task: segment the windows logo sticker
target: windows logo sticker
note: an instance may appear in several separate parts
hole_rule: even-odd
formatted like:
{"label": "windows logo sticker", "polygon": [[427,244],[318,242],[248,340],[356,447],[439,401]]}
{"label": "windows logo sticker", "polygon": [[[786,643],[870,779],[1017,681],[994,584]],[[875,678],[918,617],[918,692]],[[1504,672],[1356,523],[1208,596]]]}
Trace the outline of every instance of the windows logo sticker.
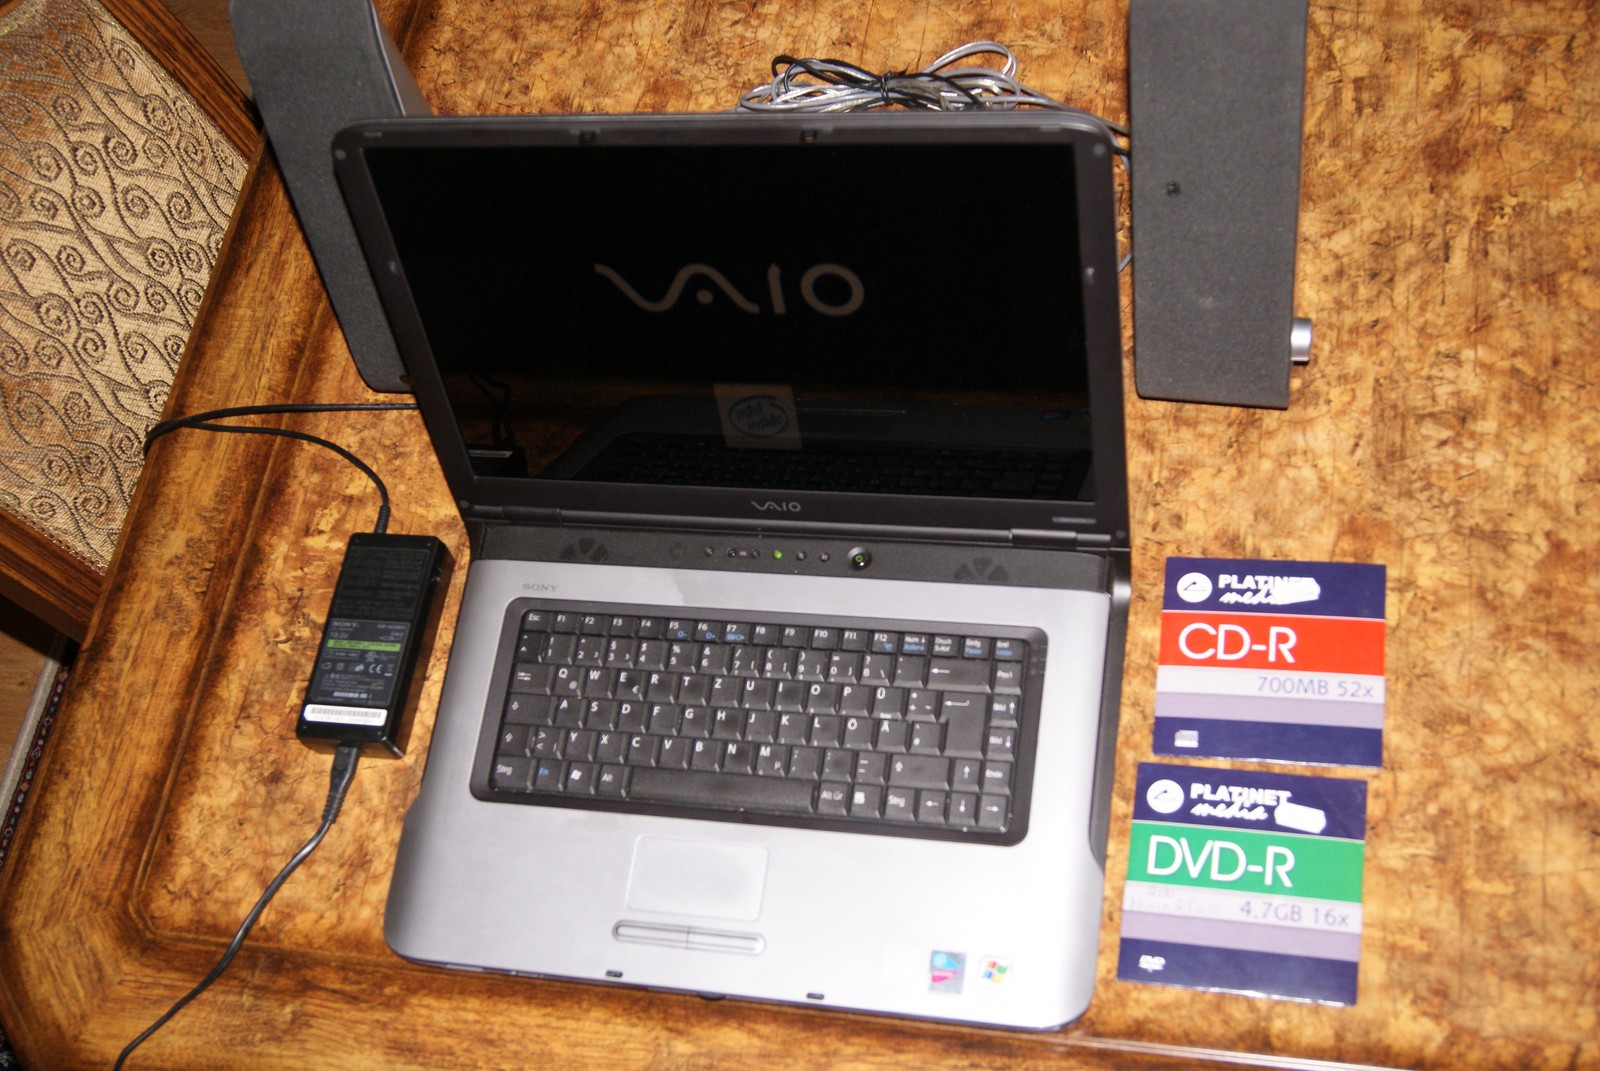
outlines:
{"label": "windows logo sticker", "polygon": [[980,980],[992,988],[1003,984],[1012,967],[1012,962],[1008,959],[992,956],[986,956],[981,961]]}

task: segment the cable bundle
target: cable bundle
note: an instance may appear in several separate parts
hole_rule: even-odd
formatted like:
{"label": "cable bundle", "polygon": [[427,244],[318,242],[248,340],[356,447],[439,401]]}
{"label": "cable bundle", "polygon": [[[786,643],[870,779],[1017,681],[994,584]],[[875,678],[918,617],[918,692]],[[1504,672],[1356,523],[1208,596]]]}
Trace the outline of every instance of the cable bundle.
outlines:
{"label": "cable bundle", "polygon": [[[1017,59],[1005,45],[990,40],[967,43],[946,53],[921,70],[875,74],[847,61],[831,59],[804,59],[782,54],[772,60],[772,81],[747,91],[739,98],[738,107],[749,111],[836,113],[896,106],[910,109],[948,111],[1009,110],[1024,107],[1037,107],[1078,113],[1095,119],[1120,136],[1127,136],[1126,129],[1040,93],[1017,79]],[[977,54],[1003,57],[1002,69],[954,65]]]}

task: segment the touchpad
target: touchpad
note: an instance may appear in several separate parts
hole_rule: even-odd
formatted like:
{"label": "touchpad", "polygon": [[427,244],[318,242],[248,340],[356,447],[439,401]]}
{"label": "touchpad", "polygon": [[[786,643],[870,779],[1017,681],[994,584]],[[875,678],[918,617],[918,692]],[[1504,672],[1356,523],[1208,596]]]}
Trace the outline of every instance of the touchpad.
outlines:
{"label": "touchpad", "polygon": [[642,837],[636,842],[627,894],[627,906],[632,910],[749,921],[759,917],[767,866],[767,850],[759,846],[729,844],[658,837]]}

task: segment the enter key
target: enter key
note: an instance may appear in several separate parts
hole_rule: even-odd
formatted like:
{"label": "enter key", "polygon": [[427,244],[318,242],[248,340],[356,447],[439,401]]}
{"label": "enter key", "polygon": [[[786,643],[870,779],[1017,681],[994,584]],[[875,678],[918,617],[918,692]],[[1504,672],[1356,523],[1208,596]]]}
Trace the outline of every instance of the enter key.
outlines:
{"label": "enter key", "polygon": [[986,697],[980,694],[965,693],[945,695],[939,719],[946,724],[944,755],[954,757],[980,757],[984,755],[985,735]]}

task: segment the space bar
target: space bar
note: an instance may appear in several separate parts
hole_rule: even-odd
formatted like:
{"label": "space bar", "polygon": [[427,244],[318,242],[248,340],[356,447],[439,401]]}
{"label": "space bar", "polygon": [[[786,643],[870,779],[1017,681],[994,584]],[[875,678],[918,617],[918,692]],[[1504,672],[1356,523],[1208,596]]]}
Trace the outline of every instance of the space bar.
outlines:
{"label": "space bar", "polygon": [[815,785],[809,782],[772,777],[645,768],[634,769],[628,793],[629,798],[636,800],[759,810],[811,812]]}

